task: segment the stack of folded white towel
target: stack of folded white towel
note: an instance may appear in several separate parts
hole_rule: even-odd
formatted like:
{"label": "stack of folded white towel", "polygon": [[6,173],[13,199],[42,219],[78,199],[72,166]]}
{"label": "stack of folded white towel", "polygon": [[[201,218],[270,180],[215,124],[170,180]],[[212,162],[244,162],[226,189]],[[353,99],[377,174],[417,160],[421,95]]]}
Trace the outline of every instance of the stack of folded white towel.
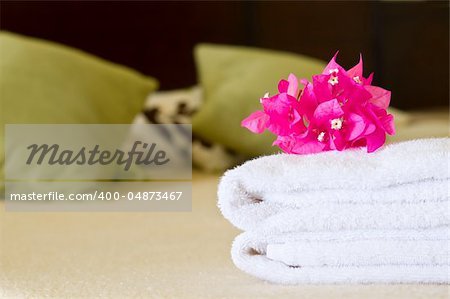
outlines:
{"label": "stack of folded white towel", "polygon": [[341,152],[329,152],[303,156],[282,154],[258,158],[227,172],[222,179],[218,191],[220,209],[225,217],[244,232],[236,238],[232,247],[232,259],[238,268],[261,279],[284,284],[309,283],[449,283],[449,277],[449,162],[449,138],[415,140],[386,146],[375,153],[367,154],[363,148]]}

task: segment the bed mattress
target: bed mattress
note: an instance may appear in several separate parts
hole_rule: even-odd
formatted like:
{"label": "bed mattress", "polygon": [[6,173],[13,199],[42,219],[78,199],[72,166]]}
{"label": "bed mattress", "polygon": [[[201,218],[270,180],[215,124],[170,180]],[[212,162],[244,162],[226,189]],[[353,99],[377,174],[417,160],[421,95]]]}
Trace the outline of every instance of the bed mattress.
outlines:
{"label": "bed mattress", "polygon": [[[448,298],[448,285],[311,285],[285,286],[268,283],[242,273],[233,264],[230,257],[230,244],[239,231],[228,223],[221,215],[216,205],[217,184],[220,174],[208,174],[195,172],[193,176],[193,195],[192,212],[96,213],[34,213],[4,212],[4,201],[0,201],[0,248],[1,252],[0,298],[39,298],[43,297],[62,298],[131,298],[320,298]],[[418,114],[399,131],[398,140],[428,136],[446,136],[448,132],[448,113],[434,114]]]}

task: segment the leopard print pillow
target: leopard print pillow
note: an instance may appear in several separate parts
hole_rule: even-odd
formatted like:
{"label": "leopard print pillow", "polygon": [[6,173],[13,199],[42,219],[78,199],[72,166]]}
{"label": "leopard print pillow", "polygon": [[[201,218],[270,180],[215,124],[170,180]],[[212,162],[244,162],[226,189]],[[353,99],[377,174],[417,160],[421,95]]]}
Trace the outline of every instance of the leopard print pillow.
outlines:
{"label": "leopard print pillow", "polygon": [[[192,117],[202,104],[202,91],[200,87],[196,86],[188,89],[168,91],[153,92],[147,99],[143,111],[135,118],[135,123],[146,124],[187,124],[191,123]],[[193,133],[192,136],[192,159],[194,166],[207,171],[222,171],[234,166],[243,160],[243,157],[219,144],[210,143],[200,138]],[[175,140],[181,136],[166,136],[171,140]],[[173,131],[169,134],[176,134]],[[183,134],[182,132],[176,133],[177,134]]]}

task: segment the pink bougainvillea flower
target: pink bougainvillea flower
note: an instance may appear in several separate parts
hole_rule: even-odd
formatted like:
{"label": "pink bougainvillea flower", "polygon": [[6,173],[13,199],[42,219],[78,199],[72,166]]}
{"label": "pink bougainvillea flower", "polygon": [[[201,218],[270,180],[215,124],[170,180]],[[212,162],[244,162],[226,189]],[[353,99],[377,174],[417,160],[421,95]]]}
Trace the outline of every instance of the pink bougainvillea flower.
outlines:
{"label": "pink bougainvillea flower", "polygon": [[261,133],[267,128],[269,120],[269,116],[265,113],[262,111],[258,110],[242,121],[241,125],[245,127],[254,133],[260,134]]}
{"label": "pink bougainvillea flower", "polygon": [[247,128],[254,133],[261,133],[266,129],[277,135],[285,136],[295,133],[300,133],[306,129],[303,123],[299,111],[299,104],[298,97],[299,93],[298,86],[298,79],[292,74],[288,76],[288,80],[280,80],[278,87],[279,93],[273,96],[265,95],[260,101],[263,107],[263,111],[257,111],[253,113],[248,117],[242,121],[241,125]]}
{"label": "pink bougainvillea flower", "polygon": [[364,78],[363,75],[363,62],[362,55],[360,55],[359,63],[352,68],[347,71],[349,77],[353,79],[356,83],[364,85],[371,85],[371,84],[373,77],[373,73],[370,74],[368,78]]}
{"label": "pink bougainvillea flower", "polygon": [[304,86],[303,91],[299,89],[299,80],[291,73],[287,80],[281,79],[278,85],[279,93],[271,97],[267,95],[261,98],[262,111],[256,111],[243,121],[241,125],[256,133],[261,133],[266,129],[278,136],[272,145],[276,145],[285,152],[295,154],[306,154],[332,150],[341,151],[350,148],[365,146],[368,152],[373,152],[384,144],[386,139],[386,134],[395,135],[394,121],[393,116],[387,113],[391,95],[390,91],[371,85],[373,77],[372,73],[367,79],[363,75],[363,61],[361,56],[357,65],[347,71],[336,62],[337,52],[322,73],[312,77],[312,82],[302,79],[300,83]]}

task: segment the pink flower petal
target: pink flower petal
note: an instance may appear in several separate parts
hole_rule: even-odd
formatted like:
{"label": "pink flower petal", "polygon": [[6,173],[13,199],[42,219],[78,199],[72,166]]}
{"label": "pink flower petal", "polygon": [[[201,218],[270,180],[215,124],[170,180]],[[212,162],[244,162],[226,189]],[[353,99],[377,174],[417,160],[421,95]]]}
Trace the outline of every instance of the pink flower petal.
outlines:
{"label": "pink flower petal", "polygon": [[297,99],[298,95],[298,81],[297,77],[293,74],[291,73],[288,77],[289,87],[288,85],[287,93],[296,99]]}
{"label": "pink flower petal", "polygon": [[272,146],[277,146],[282,150],[287,153],[292,153],[292,148],[295,141],[294,140],[291,136],[278,136],[276,140],[273,142]]}
{"label": "pink flower petal", "polygon": [[338,50],[329,62],[321,74],[328,75],[330,74],[330,70],[337,69],[340,71],[342,69],[343,71],[343,69],[336,61],[337,56],[339,52]]}
{"label": "pink flower petal", "polygon": [[381,121],[385,130],[387,134],[391,135],[395,135],[394,117],[390,114],[389,114],[380,119],[382,120]]}
{"label": "pink flower petal", "polygon": [[382,88],[375,86],[366,85],[365,87],[367,91],[369,91],[372,96],[370,100],[370,102],[379,107],[385,109],[387,109],[389,105],[391,96],[391,92]]}
{"label": "pink flower petal", "polygon": [[373,152],[379,148],[384,144],[386,140],[386,136],[384,131],[380,129],[377,129],[371,134],[366,137],[367,145],[367,152],[369,153]]}
{"label": "pink flower petal", "polygon": [[366,102],[372,97],[370,93],[366,90],[364,86],[360,84],[356,84],[354,80],[347,76],[343,75],[339,75],[339,82],[338,86],[334,90],[334,95],[339,97],[347,102],[347,105],[351,105],[356,104],[354,105],[360,106]]}
{"label": "pink flower petal", "polygon": [[359,80],[363,80],[363,61],[362,56],[360,53],[360,58],[358,64],[354,66],[354,67],[347,71],[348,75],[353,79],[356,75],[357,76],[361,79]]}
{"label": "pink flower petal", "polygon": [[262,102],[265,113],[266,113],[272,117],[274,113],[280,114],[284,114],[288,113],[290,107],[289,106],[290,101],[289,100],[288,96],[286,93],[282,93],[265,100]]}
{"label": "pink flower petal", "polygon": [[364,131],[366,127],[366,124],[364,120],[360,115],[352,113],[350,113],[347,117],[346,119],[348,123],[347,122],[348,130],[348,140],[352,141],[353,140],[359,137]]}
{"label": "pink flower petal", "polygon": [[306,116],[309,120],[312,119],[314,112],[318,105],[314,91],[311,83],[307,83],[300,97],[299,102],[299,113]]}
{"label": "pink flower petal", "polygon": [[286,93],[289,87],[289,82],[287,80],[283,79],[279,81],[278,85],[278,89],[280,93]]}
{"label": "pink flower petal", "polygon": [[330,138],[330,147],[339,151],[341,151],[345,149],[346,141],[345,139],[340,132],[341,131],[334,131],[333,134],[332,138]]}
{"label": "pink flower petal", "polygon": [[241,126],[246,128],[250,130],[251,132],[259,134],[263,132],[267,127],[267,124],[269,120],[269,116],[265,113],[262,111],[256,111],[249,116],[241,122]]}
{"label": "pink flower petal", "polygon": [[382,129],[386,132],[391,135],[395,135],[394,119],[392,115],[388,114],[386,110],[375,105],[371,103],[370,102],[367,106],[367,112],[371,115],[374,122],[377,127]]}
{"label": "pink flower petal", "polygon": [[376,126],[374,124],[370,123],[366,125],[368,126],[366,127],[363,135],[369,135],[373,133],[376,129]]}
{"label": "pink flower petal", "polygon": [[295,109],[294,108],[292,112],[293,116],[292,123],[295,124],[301,122],[302,118],[301,114]]}
{"label": "pink flower petal", "polygon": [[312,82],[313,90],[317,101],[319,103],[329,100],[333,97],[332,92],[332,87],[328,82],[330,76],[328,75],[316,75],[312,77],[313,83]]}
{"label": "pink flower petal", "polygon": [[325,146],[324,144],[316,140],[309,140],[305,142],[296,142],[291,150],[292,153],[299,154],[311,154],[315,153],[322,152]]}
{"label": "pink flower petal", "polygon": [[364,85],[371,85],[373,78],[374,73],[372,72],[369,76],[369,77],[363,80]]}
{"label": "pink flower petal", "polygon": [[314,117],[318,124],[323,124],[327,123],[333,119],[341,117],[344,113],[339,103],[336,99],[333,99],[319,104],[314,112]]}

